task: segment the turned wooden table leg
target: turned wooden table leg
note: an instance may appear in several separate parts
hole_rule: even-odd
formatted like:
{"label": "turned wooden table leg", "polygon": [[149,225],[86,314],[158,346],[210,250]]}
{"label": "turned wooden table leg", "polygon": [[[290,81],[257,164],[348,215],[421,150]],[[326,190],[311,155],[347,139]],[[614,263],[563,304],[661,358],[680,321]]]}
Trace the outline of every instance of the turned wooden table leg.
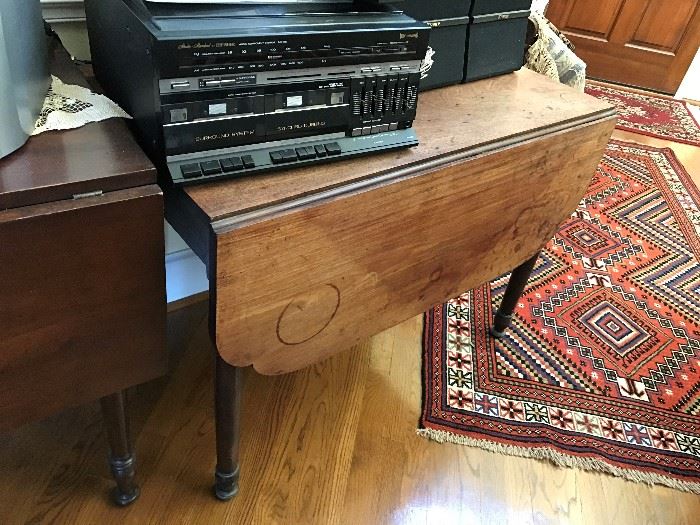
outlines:
{"label": "turned wooden table leg", "polygon": [[239,467],[240,417],[240,401],[241,385],[240,368],[229,365],[216,352],[215,377],[215,406],[217,463],[215,473],[215,494],[218,499],[223,501],[228,500],[235,496],[238,491]]}
{"label": "turned wooden table leg", "polygon": [[130,442],[128,424],[125,409],[125,399],[124,390],[104,397],[100,400],[105,427],[110,449],[109,460],[111,470],[117,484],[112,494],[114,502],[120,506],[129,505],[139,497],[140,491],[134,480],[135,472],[135,461]]}
{"label": "turned wooden table leg", "polygon": [[510,325],[515,307],[523,292],[540,254],[539,250],[533,257],[529,259],[513,270],[500,306],[495,315],[493,324],[491,328],[491,334],[495,337],[502,337],[506,328]]}

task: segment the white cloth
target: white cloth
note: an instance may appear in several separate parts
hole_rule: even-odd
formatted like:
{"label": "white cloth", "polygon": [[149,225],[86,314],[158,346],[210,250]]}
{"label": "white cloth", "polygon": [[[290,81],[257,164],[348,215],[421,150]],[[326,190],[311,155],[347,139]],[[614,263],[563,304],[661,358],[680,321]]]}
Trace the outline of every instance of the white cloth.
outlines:
{"label": "white cloth", "polygon": [[88,89],[81,86],[66,84],[56,77],[52,75],[52,82],[32,135],[36,135],[46,131],[72,129],[80,127],[91,122],[96,122],[115,117],[126,118],[131,118],[124,110],[105,96],[94,93]]}
{"label": "white cloth", "polygon": [[538,39],[530,48],[526,54],[526,67],[576,89],[583,92],[585,85],[586,65],[551,28],[548,21],[542,16],[532,12],[530,19],[536,26],[538,33]]}

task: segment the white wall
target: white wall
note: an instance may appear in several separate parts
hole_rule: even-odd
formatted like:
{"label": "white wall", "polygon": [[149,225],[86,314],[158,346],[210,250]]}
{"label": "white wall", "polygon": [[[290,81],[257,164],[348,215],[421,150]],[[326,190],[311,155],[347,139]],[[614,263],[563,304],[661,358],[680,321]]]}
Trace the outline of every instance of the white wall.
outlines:
{"label": "white wall", "polygon": [[168,303],[176,301],[208,290],[209,285],[205,266],[170,225],[166,221],[165,229],[166,273],[166,287]]}
{"label": "white wall", "polygon": [[532,10],[539,13],[544,13],[545,10],[549,2],[549,0],[533,0],[532,5]]}
{"label": "white wall", "polygon": [[682,99],[682,98],[700,101],[700,50],[698,50],[691,65],[682,82],[676,94],[676,98]]}

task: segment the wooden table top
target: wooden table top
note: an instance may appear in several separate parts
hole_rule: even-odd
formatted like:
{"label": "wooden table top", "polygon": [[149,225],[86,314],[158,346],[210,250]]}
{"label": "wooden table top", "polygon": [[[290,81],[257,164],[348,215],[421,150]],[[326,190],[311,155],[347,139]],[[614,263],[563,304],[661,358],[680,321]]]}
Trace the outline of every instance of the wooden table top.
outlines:
{"label": "wooden table top", "polygon": [[[136,143],[131,133],[122,119],[113,118],[99,123],[92,123],[74,130],[47,132],[33,137],[20,149],[0,160],[0,210],[72,198],[74,194],[98,191],[105,192],[156,183],[156,171],[152,164]],[[60,45],[54,45],[51,50],[52,60],[52,72],[66,83],[88,86],[85,79],[70,62],[68,55]]]}
{"label": "wooden table top", "polygon": [[422,93],[419,98],[418,113],[414,126],[420,141],[417,147],[315,166],[185,188],[185,192],[208,221],[212,222],[224,219],[235,219],[245,214],[303,198],[379,176],[405,176],[413,171],[425,171],[514,144],[614,114],[614,109],[609,104],[552,81],[525,68],[516,73]]}

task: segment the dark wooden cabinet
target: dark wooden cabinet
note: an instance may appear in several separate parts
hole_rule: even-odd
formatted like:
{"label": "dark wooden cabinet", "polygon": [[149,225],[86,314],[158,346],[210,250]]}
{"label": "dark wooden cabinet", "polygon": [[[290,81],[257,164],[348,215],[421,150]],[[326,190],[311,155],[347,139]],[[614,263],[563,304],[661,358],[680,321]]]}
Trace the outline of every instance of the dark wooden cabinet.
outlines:
{"label": "dark wooden cabinet", "polygon": [[162,197],[158,186],[151,185],[88,198],[23,207],[0,212],[0,334],[0,431],[49,415],[66,407],[90,401],[156,377],[165,371],[164,329]]}
{"label": "dark wooden cabinet", "polygon": [[[133,480],[133,459],[128,438],[122,390],[166,373],[165,322],[166,309],[164,263],[163,196],[156,183],[156,170],[135,143],[122,119],[112,119],[70,131],[45,133],[30,139],[24,147],[0,161],[0,432],[73,406],[102,398],[110,442],[112,470],[118,482],[117,503],[128,504],[139,495]],[[85,83],[62,49],[54,49],[54,71],[66,83]]]}
{"label": "dark wooden cabinet", "polygon": [[568,36],[576,46],[576,52],[588,65],[587,76],[670,93],[676,92],[700,44],[700,2],[696,0],[614,0],[599,2],[588,0],[551,0],[547,12],[548,18]]}

